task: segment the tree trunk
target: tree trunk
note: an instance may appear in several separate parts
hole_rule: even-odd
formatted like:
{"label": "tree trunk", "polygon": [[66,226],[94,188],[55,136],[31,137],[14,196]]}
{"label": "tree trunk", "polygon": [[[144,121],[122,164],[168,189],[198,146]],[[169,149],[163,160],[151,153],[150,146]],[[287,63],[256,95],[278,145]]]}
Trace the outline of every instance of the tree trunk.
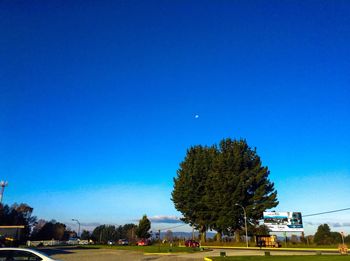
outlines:
{"label": "tree trunk", "polygon": [[200,233],[200,237],[201,235],[200,239],[200,243],[202,244],[206,242],[206,228],[203,224],[203,226],[201,226]]}
{"label": "tree trunk", "polygon": [[222,232],[220,231],[218,231],[216,235],[216,241],[218,242],[222,242]]}
{"label": "tree trunk", "polygon": [[236,243],[240,243],[241,242],[240,237],[239,230],[235,230],[234,235]]}

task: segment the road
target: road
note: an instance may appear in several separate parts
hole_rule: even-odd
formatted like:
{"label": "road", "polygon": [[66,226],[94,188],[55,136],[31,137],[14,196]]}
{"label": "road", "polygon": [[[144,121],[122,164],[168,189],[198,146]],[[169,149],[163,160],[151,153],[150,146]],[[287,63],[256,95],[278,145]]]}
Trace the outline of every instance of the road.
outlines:
{"label": "road", "polygon": [[[162,255],[154,254],[146,254],[138,252],[124,250],[102,249],[80,249],[65,247],[67,248],[58,248],[42,249],[40,250],[48,254],[53,258],[65,261],[114,261],[199,261],[199,260],[203,261],[204,257],[209,256],[220,256],[220,252],[225,252],[229,256],[253,256],[264,255],[264,250],[251,250],[229,249],[217,249],[207,252],[198,252],[189,254],[185,253],[161,254]],[[287,251],[270,251],[271,255],[315,255],[315,252]]]}

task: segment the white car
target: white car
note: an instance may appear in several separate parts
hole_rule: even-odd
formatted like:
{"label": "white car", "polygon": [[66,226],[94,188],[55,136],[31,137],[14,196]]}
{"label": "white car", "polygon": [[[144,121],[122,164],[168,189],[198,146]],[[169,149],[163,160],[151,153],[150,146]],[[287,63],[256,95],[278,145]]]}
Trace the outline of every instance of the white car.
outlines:
{"label": "white car", "polygon": [[38,251],[32,249],[16,248],[0,248],[0,261],[14,261],[18,260],[25,261],[58,261]]}

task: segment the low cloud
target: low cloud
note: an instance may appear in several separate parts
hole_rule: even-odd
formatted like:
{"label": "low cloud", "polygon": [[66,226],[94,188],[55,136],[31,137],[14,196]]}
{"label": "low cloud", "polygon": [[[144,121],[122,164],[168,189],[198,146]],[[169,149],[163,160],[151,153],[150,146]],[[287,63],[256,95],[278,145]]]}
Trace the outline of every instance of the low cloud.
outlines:
{"label": "low cloud", "polygon": [[149,220],[154,223],[168,223],[170,224],[183,223],[179,217],[173,216],[155,216],[153,217],[149,217]]}
{"label": "low cloud", "polygon": [[343,223],[335,222],[321,222],[323,223],[316,222],[318,223],[312,222],[304,222],[304,225],[313,226],[319,226],[324,224],[328,224],[329,226],[334,228],[345,227],[350,227],[350,223],[348,222]]}
{"label": "low cloud", "polygon": [[331,226],[336,228],[337,227],[342,227],[343,225],[339,223],[332,223]]}

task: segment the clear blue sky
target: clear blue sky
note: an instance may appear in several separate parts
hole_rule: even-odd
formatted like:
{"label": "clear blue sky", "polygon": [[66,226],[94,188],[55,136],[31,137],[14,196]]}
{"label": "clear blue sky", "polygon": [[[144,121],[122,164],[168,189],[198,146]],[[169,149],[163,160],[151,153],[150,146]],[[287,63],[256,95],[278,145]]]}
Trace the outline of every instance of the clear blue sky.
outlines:
{"label": "clear blue sky", "polygon": [[[179,216],[170,199],[173,178],[180,162],[191,145],[217,143],[223,138],[246,138],[251,147],[256,147],[263,161],[271,170],[270,178],[278,189],[280,205],[275,209],[281,211],[301,211],[306,214],[349,207],[350,152],[350,69],[350,1],[96,1],[21,1],[5,0],[0,2],[0,180],[8,180],[3,203],[25,202],[31,205],[39,218],[54,219],[68,223],[75,217],[83,223],[110,223],[123,224],[139,218],[145,213],[149,216]],[[336,214],[305,219],[310,232],[318,222],[332,222],[334,229],[350,230],[350,211]]]}

